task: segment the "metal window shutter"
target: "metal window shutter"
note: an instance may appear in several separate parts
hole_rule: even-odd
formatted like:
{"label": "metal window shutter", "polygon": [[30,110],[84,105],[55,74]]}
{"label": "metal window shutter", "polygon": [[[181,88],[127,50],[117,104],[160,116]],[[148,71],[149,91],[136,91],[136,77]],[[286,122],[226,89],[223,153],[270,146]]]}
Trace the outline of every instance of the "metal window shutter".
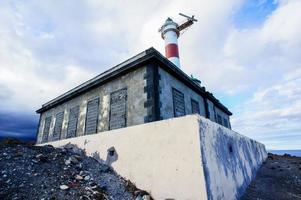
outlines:
{"label": "metal window shutter", "polygon": [[49,133],[51,121],[52,117],[50,116],[51,117],[46,117],[45,122],[43,133],[42,140],[42,142],[47,142],[48,140]]}
{"label": "metal window shutter", "polygon": [[54,129],[53,136],[53,140],[58,140],[60,138],[61,134],[62,127],[64,115],[64,111],[57,113],[56,116]]}
{"label": "metal window shutter", "polygon": [[196,101],[192,99],[191,100],[191,110],[192,114],[196,114],[194,113],[200,114],[199,103]]}
{"label": "metal window shutter", "polygon": [[109,128],[110,130],[119,128],[126,127],[126,114],[127,94],[127,90],[126,88],[113,92],[110,96],[110,111]]}
{"label": "metal window shutter", "polygon": [[98,113],[99,111],[99,98],[92,100],[87,103],[87,110],[86,119],[85,134],[92,134],[97,132]]}
{"label": "metal window shutter", "polygon": [[77,126],[79,114],[79,106],[76,106],[70,109],[68,124],[67,134],[67,138],[74,137],[76,136]]}
{"label": "metal window shutter", "polygon": [[185,111],[185,107],[184,94],[181,92],[173,88],[172,91],[173,98],[174,114],[175,117],[182,116],[184,116],[186,114]]}

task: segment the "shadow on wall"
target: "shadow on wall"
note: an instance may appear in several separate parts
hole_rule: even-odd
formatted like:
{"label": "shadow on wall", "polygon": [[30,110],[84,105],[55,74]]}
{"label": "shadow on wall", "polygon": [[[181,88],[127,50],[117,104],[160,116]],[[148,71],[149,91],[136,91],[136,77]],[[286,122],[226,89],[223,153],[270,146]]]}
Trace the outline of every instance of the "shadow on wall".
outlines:
{"label": "shadow on wall", "polygon": [[[111,166],[112,163],[118,160],[118,154],[114,147],[110,147],[107,151],[107,153],[106,160],[101,159],[100,155],[98,151],[93,152],[91,155],[91,157],[92,157],[96,160],[102,164],[105,164]],[[86,150],[84,149],[82,149],[75,144],[71,144],[70,142],[63,146],[61,146],[68,149],[77,154],[82,155],[87,155]]]}
{"label": "shadow on wall", "polygon": [[98,151],[95,151],[91,156],[98,161],[103,164],[105,164],[111,166],[112,163],[118,160],[118,156],[117,152],[114,147],[110,147],[107,151],[107,156],[105,162],[104,160],[100,158],[100,155]]}

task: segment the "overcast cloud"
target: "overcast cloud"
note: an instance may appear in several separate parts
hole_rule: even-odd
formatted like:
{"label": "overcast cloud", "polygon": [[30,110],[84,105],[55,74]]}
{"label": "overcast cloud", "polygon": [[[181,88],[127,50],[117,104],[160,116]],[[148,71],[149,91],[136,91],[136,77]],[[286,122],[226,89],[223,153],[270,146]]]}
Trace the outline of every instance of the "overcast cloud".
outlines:
{"label": "overcast cloud", "polygon": [[[50,0],[0,1],[0,119],[0,133],[15,133],[34,134],[37,117],[34,113],[42,104],[94,76],[136,54],[152,46],[164,53],[164,44],[157,30],[168,16],[179,22],[183,20],[177,13],[194,14],[199,21],[180,37],[179,41],[182,69],[188,74],[193,74],[201,79],[204,86],[215,94],[235,114],[232,118],[232,126],[234,130],[265,143],[269,149],[295,149],[301,147],[301,36],[301,0],[255,0],[249,1],[239,0],[155,1],[116,1],[80,0],[76,1],[64,0],[55,2]],[[18,125],[7,124],[7,115]],[[31,128],[19,126],[27,121]]]}

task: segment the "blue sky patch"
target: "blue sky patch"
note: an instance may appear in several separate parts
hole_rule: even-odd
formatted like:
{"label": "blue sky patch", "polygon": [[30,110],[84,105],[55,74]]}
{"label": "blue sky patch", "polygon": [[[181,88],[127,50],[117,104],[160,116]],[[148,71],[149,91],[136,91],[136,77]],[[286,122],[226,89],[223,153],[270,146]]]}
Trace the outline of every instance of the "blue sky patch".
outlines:
{"label": "blue sky patch", "polygon": [[273,11],[277,9],[279,3],[275,0],[246,0],[239,9],[239,10],[235,12],[233,19],[234,24],[236,27],[241,29],[248,28],[256,26],[260,26],[267,18],[267,17],[271,15]]}

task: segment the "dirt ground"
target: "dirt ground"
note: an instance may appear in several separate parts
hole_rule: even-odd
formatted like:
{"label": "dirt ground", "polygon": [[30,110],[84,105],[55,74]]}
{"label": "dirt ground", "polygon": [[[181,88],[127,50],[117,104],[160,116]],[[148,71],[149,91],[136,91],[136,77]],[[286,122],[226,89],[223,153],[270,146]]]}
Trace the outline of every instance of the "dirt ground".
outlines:
{"label": "dirt ground", "polygon": [[266,161],[259,170],[256,177],[252,182],[248,188],[245,194],[242,198],[242,200],[301,200],[301,158],[299,157],[291,156],[286,154],[282,156],[271,154],[269,154]]}
{"label": "dirt ground", "polygon": [[84,152],[70,145],[60,149],[49,146],[12,145],[0,144],[0,200],[17,200],[21,199],[40,200],[53,200],[60,199],[73,200],[77,199],[86,200],[90,200],[94,199],[101,200],[135,200],[152,199],[145,191],[137,189],[130,181],[124,179],[115,172],[110,166],[100,163],[91,157],[87,157]]}

